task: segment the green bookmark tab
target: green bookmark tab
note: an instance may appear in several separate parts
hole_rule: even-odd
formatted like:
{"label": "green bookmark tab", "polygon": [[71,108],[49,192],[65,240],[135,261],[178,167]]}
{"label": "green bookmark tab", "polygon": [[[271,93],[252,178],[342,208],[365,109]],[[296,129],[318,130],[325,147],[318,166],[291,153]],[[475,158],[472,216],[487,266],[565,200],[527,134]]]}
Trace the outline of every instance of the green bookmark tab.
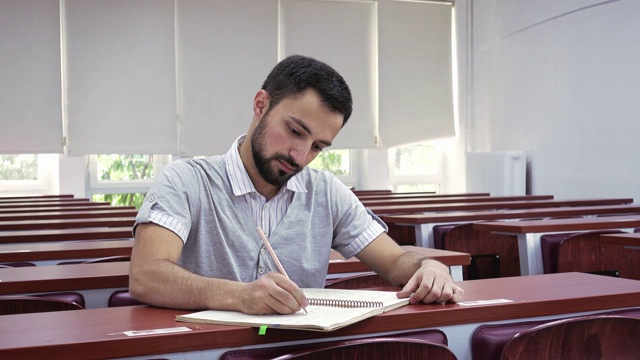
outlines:
{"label": "green bookmark tab", "polygon": [[265,335],[266,333],[267,327],[269,326],[265,325],[261,325],[259,329],[259,335]]}

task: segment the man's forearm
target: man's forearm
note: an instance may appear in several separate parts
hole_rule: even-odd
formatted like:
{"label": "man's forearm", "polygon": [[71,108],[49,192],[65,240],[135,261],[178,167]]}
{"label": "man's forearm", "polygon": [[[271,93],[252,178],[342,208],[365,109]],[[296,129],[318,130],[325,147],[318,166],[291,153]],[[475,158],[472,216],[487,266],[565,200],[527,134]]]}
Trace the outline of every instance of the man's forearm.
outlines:
{"label": "man's forearm", "polygon": [[156,260],[144,266],[131,266],[129,289],[133,297],[147,304],[164,307],[184,309],[207,309],[238,310],[238,302],[233,295],[238,294],[241,283],[206,277],[194,274],[166,260]]}

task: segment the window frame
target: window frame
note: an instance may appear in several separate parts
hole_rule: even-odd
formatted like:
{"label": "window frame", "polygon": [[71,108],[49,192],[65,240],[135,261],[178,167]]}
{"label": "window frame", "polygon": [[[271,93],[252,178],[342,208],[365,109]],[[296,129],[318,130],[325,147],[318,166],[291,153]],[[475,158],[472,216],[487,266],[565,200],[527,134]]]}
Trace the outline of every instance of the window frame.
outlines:
{"label": "window frame", "polygon": [[0,187],[2,190],[0,193],[19,193],[42,194],[48,194],[53,192],[54,179],[58,172],[58,154],[35,154],[37,158],[37,163],[38,171],[37,180],[0,180]]}
{"label": "window frame", "polygon": [[[87,155],[87,172],[86,191],[87,197],[92,198],[93,195],[100,194],[114,194],[137,193],[147,193],[155,179],[121,180],[99,180],[97,168],[97,155]],[[163,167],[172,162],[172,155],[165,155],[153,154],[154,177],[160,173]]]}
{"label": "window frame", "polygon": [[436,168],[436,172],[431,174],[400,174],[395,171],[394,156],[392,156],[392,151],[396,151],[399,149],[416,145],[418,144],[413,144],[405,146],[395,147],[388,150],[389,185],[393,191],[398,191],[398,187],[404,185],[412,185],[431,184],[436,185],[437,188],[436,193],[442,193],[444,181],[444,167],[445,163],[444,154],[444,149],[445,145],[439,141],[428,141],[423,143],[429,143],[433,145],[435,150],[435,161],[437,161]]}

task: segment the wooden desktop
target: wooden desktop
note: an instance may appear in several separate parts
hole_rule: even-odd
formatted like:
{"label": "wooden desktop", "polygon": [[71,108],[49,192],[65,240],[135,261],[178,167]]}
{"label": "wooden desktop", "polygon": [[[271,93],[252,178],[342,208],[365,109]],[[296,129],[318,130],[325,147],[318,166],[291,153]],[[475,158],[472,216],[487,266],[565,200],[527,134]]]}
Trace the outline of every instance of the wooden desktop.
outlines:
{"label": "wooden desktop", "polygon": [[[74,311],[0,316],[0,358],[65,358],[72,354],[76,357],[89,358],[115,358],[141,356],[184,357],[186,351],[195,357],[218,358],[224,351],[241,347],[272,346],[329,339],[430,328],[441,328],[449,337],[449,346],[460,360],[471,359],[469,344],[473,332],[480,324],[495,321],[513,321],[527,319],[548,319],[602,311],[640,306],[640,281],[579,273],[563,273],[523,277],[514,282],[512,278],[504,278],[466,281],[458,283],[465,291],[463,304],[441,304],[407,306],[335,331],[326,333],[269,328],[265,335],[259,335],[257,328],[184,323],[175,321],[175,315],[192,312],[143,306],[95,309]],[[184,332],[127,336],[124,332],[182,328]],[[495,301],[503,299],[509,302]]]}

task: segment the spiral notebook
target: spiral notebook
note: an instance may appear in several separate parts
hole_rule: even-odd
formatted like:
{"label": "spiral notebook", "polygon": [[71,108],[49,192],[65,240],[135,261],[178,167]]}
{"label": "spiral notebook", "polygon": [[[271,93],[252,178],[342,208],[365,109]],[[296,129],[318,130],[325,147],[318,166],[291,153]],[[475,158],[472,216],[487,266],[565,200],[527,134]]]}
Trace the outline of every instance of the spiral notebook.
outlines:
{"label": "spiral notebook", "polygon": [[177,316],[175,320],[186,322],[233,325],[260,327],[322,331],[332,331],[408,304],[409,298],[397,299],[396,292],[367,290],[325,289],[302,289],[310,304],[307,308],[308,314],[303,311],[289,315],[251,315],[233,311],[227,311],[209,310]]}

